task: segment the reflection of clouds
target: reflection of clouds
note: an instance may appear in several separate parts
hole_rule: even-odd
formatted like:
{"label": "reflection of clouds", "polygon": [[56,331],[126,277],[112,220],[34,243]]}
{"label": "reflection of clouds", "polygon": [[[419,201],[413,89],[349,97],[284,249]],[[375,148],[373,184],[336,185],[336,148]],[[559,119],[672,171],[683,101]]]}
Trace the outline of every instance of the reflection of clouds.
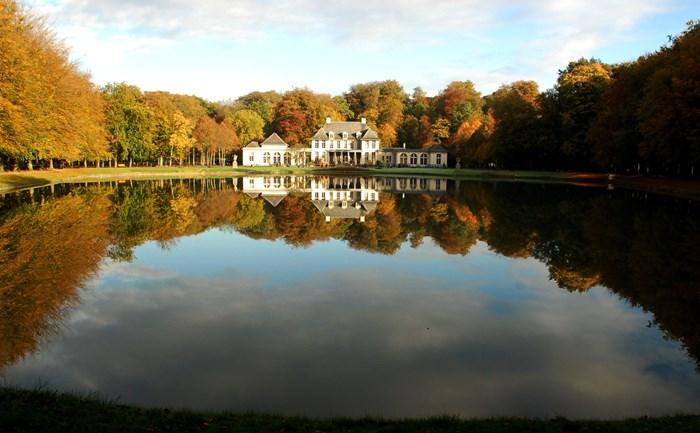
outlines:
{"label": "reflection of clouds", "polygon": [[[271,286],[256,278],[190,278],[121,266],[111,269],[118,275],[145,275],[140,279],[129,279],[129,290],[105,287],[88,292],[79,311],[82,320],[73,323],[59,340],[47,345],[40,354],[7,371],[10,382],[32,384],[39,375],[58,388],[95,391],[130,402],[208,408],[251,409],[286,413],[415,415],[450,413],[469,415],[524,415],[615,416],[692,411],[700,404],[700,382],[677,345],[663,341],[657,330],[644,327],[649,316],[634,311],[599,289],[585,295],[567,293],[553,287],[542,270],[539,280],[530,275],[518,282],[531,296],[513,298],[456,285],[440,276],[426,277],[417,273],[391,274],[382,268],[311,273],[305,281]],[[496,302],[506,307],[507,315],[488,307]]]}

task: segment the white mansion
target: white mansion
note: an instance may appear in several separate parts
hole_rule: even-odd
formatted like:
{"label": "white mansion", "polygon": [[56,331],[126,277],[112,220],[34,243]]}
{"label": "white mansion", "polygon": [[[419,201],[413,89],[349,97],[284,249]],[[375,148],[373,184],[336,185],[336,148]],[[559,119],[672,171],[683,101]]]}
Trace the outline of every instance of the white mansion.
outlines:
{"label": "white mansion", "polygon": [[252,142],[243,148],[243,166],[303,166],[311,164],[324,166],[347,165],[355,166],[366,165],[375,165],[380,162],[385,166],[392,167],[400,166],[407,167],[447,167],[447,151],[441,146],[437,145],[427,149],[408,149],[404,147],[380,148],[380,140],[378,134],[368,126],[366,120],[334,122],[327,118],[325,125],[318,130],[310,140],[310,148],[292,148],[275,132],[262,143]]}

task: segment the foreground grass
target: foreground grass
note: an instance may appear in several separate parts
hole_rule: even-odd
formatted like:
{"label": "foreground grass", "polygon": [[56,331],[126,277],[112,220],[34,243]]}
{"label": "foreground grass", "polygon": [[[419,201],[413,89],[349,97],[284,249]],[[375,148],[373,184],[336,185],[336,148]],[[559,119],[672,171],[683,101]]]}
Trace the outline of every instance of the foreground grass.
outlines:
{"label": "foreground grass", "polygon": [[51,184],[74,182],[102,181],[122,179],[147,179],[170,178],[225,177],[268,174],[273,175],[306,175],[317,174],[336,175],[407,176],[435,177],[469,180],[570,183],[584,185],[608,185],[669,195],[696,200],[700,200],[700,181],[692,180],[630,176],[617,176],[611,181],[605,173],[556,172],[546,171],[510,171],[506,170],[419,168],[328,168],[302,167],[199,167],[195,166],[181,167],[165,167],[82,168],[55,170],[38,170],[31,172],[8,172],[0,173],[0,192]]}
{"label": "foreground grass", "polygon": [[443,432],[470,432],[493,433],[517,432],[570,433],[617,433],[660,432],[687,433],[700,431],[700,416],[684,416],[632,419],[609,421],[572,421],[561,418],[546,420],[512,418],[469,420],[452,417],[438,417],[410,420],[393,420],[373,418],[354,419],[344,418],[315,419],[303,417],[289,417],[256,414],[210,413],[139,408],[104,401],[93,398],[54,393],[49,391],[29,391],[12,388],[0,388],[0,429],[3,433],[38,432],[52,433],[73,432],[213,432],[294,432],[305,433],[336,432],[359,433],[380,432],[384,433]]}

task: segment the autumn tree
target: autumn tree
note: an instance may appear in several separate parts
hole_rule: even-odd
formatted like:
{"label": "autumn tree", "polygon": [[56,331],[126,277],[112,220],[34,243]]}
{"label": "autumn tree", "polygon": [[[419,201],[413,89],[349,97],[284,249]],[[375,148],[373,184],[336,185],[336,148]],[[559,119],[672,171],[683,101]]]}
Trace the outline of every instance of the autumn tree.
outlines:
{"label": "autumn tree", "polygon": [[181,112],[177,111],[173,116],[173,128],[169,139],[169,143],[173,153],[173,156],[179,159],[179,165],[183,166],[183,161],[186,157],[188,153],[195,143],[195,140],[192,135],[194,126],[191,120],[184,116]]}
{"label": "autumn tree", "polygon": [[[539,108],[539,91],[537,83],[530,81],[519,81],[508,85],[504,85],[487,98],[487,105],[495,119],[495,129],[491,138],[493,142],[493,158],[507,168],[531,168],[537,166],[545,156],[539,146],[538,122]],[[473,129],[470,133],[476,132],[478,127]]]}
{"label": "autumn tree", "polygon": [[106,144],[102,132],[101,101],[96,95],[96,90],[90,82],[89,76],[79,71],[75,64],[70,61],[68,51],[56,38],[43,19],[21,8],[12,0],[1,0],[0,5],[0,107],[0,166],[4,165],[3,159],[10,158],[16,161],[25,161],[31,170],[34,161],[47,160],[51,166],[53,159],[77,160],[88,158],[100,158],[104,156]]}
{"label": "autumn tree", "polygon": [[375,82],[353,85],[348,92],[344,95],[351,111],[355,114],[356,118],[366,118],[369,124],[377,129],[383,147],[390,147],[397,144],[397,132],[403,120],[407,96],[401,85],[396,80],[386,80],[388,81]]}

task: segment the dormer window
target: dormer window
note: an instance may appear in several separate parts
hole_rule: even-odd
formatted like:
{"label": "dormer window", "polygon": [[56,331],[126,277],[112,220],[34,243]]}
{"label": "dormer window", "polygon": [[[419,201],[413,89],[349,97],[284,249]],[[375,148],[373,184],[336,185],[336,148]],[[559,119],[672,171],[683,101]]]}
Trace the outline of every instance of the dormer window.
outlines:
{"label": "dormer window", "polygon": [[329,137],[330,139],[334,139],[334,132],[329,132]]}
{"label": "dormer window", "polygon": [[362,134],[361,131],[358,131],[356,134],[357,138],[360,138]]}
{"label": "dormer window", "polygon": [[348,137],[348,133],[347,132],[343,132],[342,134],[342,138],[345,139],[349,138]]}

